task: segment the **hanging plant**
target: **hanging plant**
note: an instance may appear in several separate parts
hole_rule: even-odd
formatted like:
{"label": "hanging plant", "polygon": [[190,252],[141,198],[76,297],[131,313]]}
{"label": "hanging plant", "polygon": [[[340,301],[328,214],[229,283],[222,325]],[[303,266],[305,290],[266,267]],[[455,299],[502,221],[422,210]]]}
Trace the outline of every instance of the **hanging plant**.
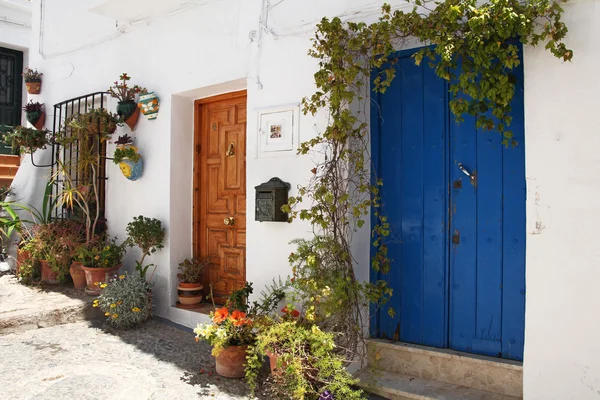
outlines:
{"label": "hanging plant", "polygon": [[41,77],[43,74],[38,72],[37,69],[26,68],[22,74],[24,78],[26,85],[27,90],[29,94],[39,94],[41,91]]}
{"label": "hanging plant", "polygon": [[119,81],[114,82],[113,86],[109,87],[108,92],[114,98],[118,99],[117,112],[124,120],[133,132],[139,116],[139,110],[135,100],[137,95],[142,95],[147,93],[147,89],[138,85],[129,86],[127,82],[131,79],[126,73],[120,74]]}
{"label": "hanging plant", "polygon": [[120,136],[115,143],[117,146],[113,156],[113,162],[118,165],[124,176],[128,179],[134,181],[141,177],[143,170],[143,164],[141,156],[138,152],[138,148],[133,145],[133,139],[127,135]]}
{"label": "hanging plant", "polygon": [[50,131],[44,129],[40,130],[20,126],[16,126],[14,130],[4,135],[4,142],[11,143],[13,150],[19,149],[23,153],[32,153],[39,149],[45,149],[49,142],[50,138]]}
{"label": "hanging plant", "polygon": [[44,126],[45,120],[45,114],[43,108],[43,104],[30,100],[23,108],[26,114],[27,121],[31,123],[37,130],[41,130]]}
{"label": "hanging plant", "polygon": [[[319,135],[300,145],[299,154],[323,154],[312,170],[309,184],[298,188],[298,193],[281,210],[314,225],[315,239],[296,241],[297,249],[290,257],[293,267],[296,288],[316,316],[325,315],[322,325],[345,340],[342,347],[349,351],[349,360],[361,352],[361,332],[366,332],[370,305],[382,307],[393,293],[386,280],[364,283],[357,278],[354,271],[358,265],[351,248],[353,234],[367,223],[371,224],[373,249],[371,267],[385,276],[391,270],[386,244],[390,239],[390,226],[384,214],[379,195],[383,181],[372,175],[370,153],[368,116],[352,105],[368,102],[369,91],[384,93],[391,85],[396,73],[396,50],[417,41],[428,45],[412,55],[416,64],[426,61],[439,77],[448,82],[451,95],[450,109],[459,123],[465,114],[476,116],[477,127],[495,131],[503,135],[504,145],[515,145],[510,130],[510,104],[515,92],[515,82],[511,73],[521,62],[518,55],[518,41],[526,45],[545,44],[546,49],[562,61],[570,61],[574,54],[563,42],[568,29],[561,20],[563,10],[558,3],[550,0],[489,0],[483,3],[475,0],[448,0],[432,3],[416,0],[410,12],[393,11],[389,5],[384,5],[380,19],[371,24],[350,22],[345,23],[340,18],[323,19],[319,25],[309,54],[318,60],[319,70],[314,74],[317,92],[302,101],[304,114],[326,113],[328,125]],[[328,301],[317,300],[325,291],[329,292]],[[396,311],[388,306],[387,313],[393,318]],[[378,73],[370,80],[373,70]],[[330,275],[334,280],[321,278]]]}

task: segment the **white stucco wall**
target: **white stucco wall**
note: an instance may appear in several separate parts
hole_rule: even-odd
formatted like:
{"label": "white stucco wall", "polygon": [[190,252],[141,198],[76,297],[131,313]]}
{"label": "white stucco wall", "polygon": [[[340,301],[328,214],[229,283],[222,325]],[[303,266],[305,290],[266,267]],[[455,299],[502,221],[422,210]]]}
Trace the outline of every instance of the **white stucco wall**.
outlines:
{"label": "white stucco wall", "polygon": [[600,218],[600,152],[600,130],[597,117],[600,108],[598,72],[600,64],[599,40],[600,36],[600,1],[577,0],[566,3],[564,19],[569,29],[567,43],[574,51],[573,63],[563,64],[542,49],[525,48],[526,171],[528,187],[526,283],[527,287],[524,368],[524,393],[527,400],[568,399],[600,399],[600,350],[598,313],[600,302],[597,285],[600,280],[600,248],[597,241]]}
{"label": "white stucco wall", "polygon": [[[323,1],[286,1],[274,4],[268,14],[264,13],[266,0],[202,0],[182,12],[139,22],[129,9],[124,17],[128,22],[86,11],[104,3],[99,0],[53,0],[40,7],[40,0],[33,5],[33,29],[30,64],[44,72],[44,85],[40,100],[50,105],[75,96],[106,89],[122,72],[129,72],[134,82],[157,92],[162,102],[158,119],[152,122],[141,116],[134,135],[145,162],[144,176],[136,182],[127,181],[113,164],[108,165],[107,215],[111,232],[124,238],[124,228],[135,214],[160,218],[168,230],[166,248],[148,260],[159,265],[156,281],[157,314],[191,327],[200,319],[197,314],[173,308],[176,296],[176,266],[183,258],[191,256],[193,128],[193,99],[241,89],[248,90],[247,155],[247,277],[258,291],[275,276],[290,273],[286,258],[292,249],[289,240],[309,234],[310,227],[298,221],[291,224],[254,222],[254,187],[275,175],[292,184],[292,192],[310,176],[311,157],[287,156],[257,159],[257,108],[296,103],[314,90],[312,74],[316,69],[315,61],[306,56],[313,26],[321,17],[345,14],[357,18],[375,18],[381,2],[369,0]],[[565,19],[570,29],[567,42],[575,51],[574,63],[565,65],[542,49],[525,48],[526,139],[528,191],[527,296],[525,362],[525,399],[588,399],[600,397],[600,368],[596,315],[600,302],[594,291],[600,272],[597,266],[600,252],[594,242],[600,217],[598,172],[600,160],[597,150],[599,132],[594,118],[600,108],[599,88],[596,77],[600,60],[598,49],[600,6],[599,0],[574,0],[565,6]],[[354,237],[355,253],[364,267],[358,275],[368,277],[368,230]],[[300,140],[307,140],[324,126],[324,120],[300,116]],[[32,184],[28,177],[44,174],[25,165],[17,180],[18,185]],[[44,25],[41,52],[38,33],[42,19]],[[129,266],[137,254],[127,256]],[[82,35],[64,35],[82,30]],[[43,20],[39,10],[46,10]]]}

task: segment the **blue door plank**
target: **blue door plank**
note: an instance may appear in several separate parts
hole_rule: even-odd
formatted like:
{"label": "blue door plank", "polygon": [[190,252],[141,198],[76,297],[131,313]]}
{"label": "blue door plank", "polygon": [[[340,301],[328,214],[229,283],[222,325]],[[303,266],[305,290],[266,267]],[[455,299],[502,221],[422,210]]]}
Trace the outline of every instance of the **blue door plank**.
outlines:
{"label": "blue door plank", "polygon": [[510,127],[517,142],[516,147],[504,148],[503,179],[504,194],[503,205],[503,301],[502,348],[502,357],[512,359],[523,360],[525,307],[525,261],[526,239],[526,191],[525,168],[523,71],[521,65],[515,72],[517,80],[515,96],[511,105],[513,121]]}
{"label": "blue door plank", "polygon": [[402,174],[402,267],[401,301],[402,305],[400,332],[402,340],[414,343],[422,343],[423,245],[423,93],[423,69],[415,65],[414,60],[408,58],[400,59],[400,70],[397,75],[397,79],[402,81]]}
{"label": "blue door plank", "polygon": [[477,284],[476,295],[473,300],[477,306],[475,337],[472,348],[472,352],[493,356],[499,356],[501,352],[502,306],[502,171],[502,138],[499,133],[482,130],[477,130],[477,186],[476,190],[477,202],[477,245],[476,252]]}
{"label": "blue door plank", "polygon": [[446,316],[447,312],[446,289],[446,251],[447,247],[446,228],[447,192],[448,184],[446,174],[447,170],[446,145],[446,125],[447,112],[446,95],[447,89],[444,81],[435,74],[434,70],[428,67],[423,68],[424,88],[423,109],[425,110],[424,125],[423,172],[424,185],[423,198],[424,203],[423,232],[423,344],[428,346],[443,347],[447,346]]}
{"label": "blue door plank", "polygon": [[450,213],[451,225],[450,235],[459,237],[459,243],[450,243],[450,288],[449,335],[450,345],[453,349],[470,352],[472,347],[472,341],[475,335],[476,315],[476,284],[477,280],[476,261],[476,240],[477,236],[476,225],[477,208],[475,184],[458,168],[460,162],[469,173],[473,173],[476,169],[476,162],[477,138],[474,117],[464,116],[464,122],[457,123],[451,115],[450,134],[451,157],[450,170],[451,182],[458,180],[463,184],[460,189],[453,188],[451,192],[451,209]]}
{"label": "blue door plank", "polygon": [[[398,79],[385,93],[379,96],[381,117],[379,123],[380,140],[379,145],[382,150],[378,160],[380,167],[379,176],[383,181],[381,194],[382,198],[382,211],[388,218],[391,228],[390,240],[388,242],[388,256],[392,262],[390,273],[383,279],[388,279],[394,289],[393,296],[380,313],[380,328],[382,337],[398,340],[401,311],[401,294],[399,289],[401,285],[402,235],[401,228],[403,223],[402,216],[402,143],[401,139],[402,115],[402,82]],[[387,311],[391,307],[396,312],[396,316],[392,318]]]}

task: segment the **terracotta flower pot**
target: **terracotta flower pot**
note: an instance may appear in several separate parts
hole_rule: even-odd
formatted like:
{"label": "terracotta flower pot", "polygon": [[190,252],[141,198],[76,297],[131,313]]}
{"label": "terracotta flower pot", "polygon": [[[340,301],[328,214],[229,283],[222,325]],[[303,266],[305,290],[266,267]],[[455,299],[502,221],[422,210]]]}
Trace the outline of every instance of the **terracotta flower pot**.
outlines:
{"label": "terracotta flower pot", "polygon": [[45,112],[42,112],[38,120],[33,124],[35,128],[39,131],[43,130],[46,118]]}
{"label": "terracotta flower pot", "polygon": [[73,261],[70,267],[70,274],[72,278],[75,289],[84,289],[86,286],[86,279],[85,274],[82,268],[83,264],[79,262]]}
{"label": "terracotta flower pot", "polygon": [[90,295],[98,295],[102,292],[99,287],[96,283],[103,283],[107,281],[109,276],[117,271],[122,265],[114,266],[116,267],[106,268],[93,268],[82,266],[81,269],[85,272],[86,286],[86,293]]}
{"label": "terracotta flower pot", "polygon": [[246,350],[249,347],[245,345],[243,346],[228,346],[223,349],[216,358],[216,371],[220,376],[228,378],[243,378],[245,375]]}
{"label": "terracotta flower pot", "polygon": [[134,112],[127,118],[125,118],[125,122],[129,127],[132,131],[134,131],[139,117],[140,112],[139,108],[136,107]]}
{"label": "terracotta flower pot", "polygon": [[178,299],[180,304],[185,305],[193,305],[201,303],[203,297],[202,295],[203,285],[199,283],[179,283],[177,288],[178,292]]}
{"label": "terracotta flower pot", "polygon": [[16,273],[19,274],[20,272],[21,266],[25,264],[26,263],[30,262],[31,258],[31,254],[29,251],[18,249],[17,252],[16,269]]}
{"label": "terracotta flower pot", "polygon": [[39,260],[41,268],[41,278],[42,282],[48,283],[51,284],[55,284],[59,283],[58,280],[58,273],[52,270],[50,267],[49,263],[45,260]]}
{"label": "terracotta flower pot", "polygon": [[41,84],[42,84],[41,80],[27,80],[29,81],[25,81],[26,87],[29,94],[39,94],[41,91]]}

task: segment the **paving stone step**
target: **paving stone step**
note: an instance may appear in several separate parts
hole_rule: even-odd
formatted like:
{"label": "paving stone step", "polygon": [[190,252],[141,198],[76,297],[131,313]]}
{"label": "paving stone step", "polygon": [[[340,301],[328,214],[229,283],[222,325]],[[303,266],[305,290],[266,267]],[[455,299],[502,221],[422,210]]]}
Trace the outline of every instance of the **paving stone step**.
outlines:
{"label": "paving stone step", "polygon": [[441,382],[415,377],[408,375],[377,370],[376,371],[366,368],[354,375],[361,380],[360,386],[366,391],[370,392],[389,400],[518,400],[519,398],[486,391],[469,387]]}
{"label": "paving stone step", "polygon": [[465,386],[477,389],[509,396],[516,398],[522,397],[523,389],[523,376],[522,363],[514,361],[488,357],[454,351],[453,350],[432,348],[404,343],[378,339],[373,339],[368,341],[369,349],[369,366],[376,369],[429,380],[433,380],[453,385]]}

